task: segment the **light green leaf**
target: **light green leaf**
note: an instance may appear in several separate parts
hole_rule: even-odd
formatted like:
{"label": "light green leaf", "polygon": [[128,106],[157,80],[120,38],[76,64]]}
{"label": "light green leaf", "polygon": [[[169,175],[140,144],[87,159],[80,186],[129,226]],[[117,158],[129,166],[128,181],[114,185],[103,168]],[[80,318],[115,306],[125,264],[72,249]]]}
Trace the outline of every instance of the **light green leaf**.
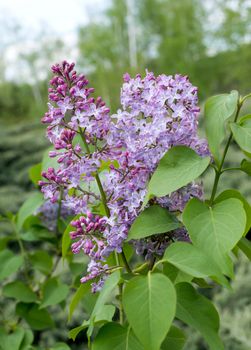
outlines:
{"label": "light green leaf", "polygon": [[[111,322],[115,312],[115,306],[111,305],[102,305],[101,309],[98,311],[93,322],[93,326],[99,325],[103,323],[110,322]],[[90,326],[90,320],[84,320],[84,321],[81,326],[79,326],[69,331],[69,338],[73,339],[75,342],[75,340],[77,336],[80,332]]]}
{"label": "light green leaf", "polygon": [[248,232],[251,226],[251,207],[247,200],[246,200],[240,192],[234,189],[228,189],[218,195],[214,202],[217,203],[218,203],[230,198],[234,198],[238,199],[242,202],[244,210],[245,210],[246,214],[246,227],[244,233],[245,234]]}
{"label": "light green leaf", "polygon": [[17,227],[18,231],[21,229],[25,221],[30,215],[34,214],[37,209],[41,206],[44,200],[42,193],[36,192],[25,201],[19,210],[17,218]]}
{"label": "light green leaf", "polygon": [[134,335],[130,327],[126,328],[116,323],[108,323],[101,328],[97,336],[94,341],[92,346],[93,350],[112,350],[110,349],[117,350],[144,350],[143,346],[142,346]]}
{"label": "light green leaf", "polygon": [[199,278],[211,277],[215,277],[219,282],[223,281],[223,285],[226,282],[224,276],[222,276],[220,269],[217,265],[206,253],[197,248],[193,245],[185,242],[175,242],[169,246],[166,250],[163,259],[177,267],[179,269],[192,276]]}
{"label": "light green leaf", "polygon": [[69,248],[71,244],[71,241],[70,232],[75,230],[75,229],[71,224],[71,222],[77,220],[81,215],[79,214],[75,216],[68,225],[65,230],[62,237],[62,255],[63,259],[65,259],[67,255]]}
{"label": "light green leaf", "polygon": [[96,302],[92,312],[90,316],[90,320],[88,329],[87,334],[89,338],[92,334],[93,330],[95,321],[95,319],[104,305],[106,304],[111,297],[114,289],[117,286],[120,279],[120,275],[119,271],[115,271],[108,277],[102,289],[99,294],[98,298]]}
{"label": "light green leaf", "polygon": [[32,182],[37,186],[38,186],[38,183],[42,178],[41,174],[42,170],[42,163],[40,163],[33,165],[29,170],[29,177]]}
{"label": "light green leaf", "polygon": [[159,350],[160,346],[168,332],[175,315],[176,303],[176,296],[174,287],[170,280],[165,275],[158,273],[153,273],[149,272],[147,276],[139,276],[135,277],[128,282],[125,287],[122,300],[124,308],[129,324],[132,328],[135,334],[144,346],[144,350]]}
{"label": "light green leaf", "polygon": [[9,335],[5,338],[5,349],[15,350],[19,350],[22,342],[24,338],[25,332],[23,328],[19,327],[11,334]]}
{"label": "light green leaf", "polygon": [[229,94],[223,94],[210,97],[206,102],[205,107],[205,123],[207,139],[209,144],[210,151],[211,151],[217,163],[219,163],[220,155],[220,146],[224,139],[225,133],[225,128],[224,128],[226,120],[232,116],[237,109],[238,95],[238,91],[233,91]]}
{"label": "light green leaf", "polygon": [[153,205],[141,212],[132,225],[128,235],[128,240],[133,239],[138,239],[157,234],[168,232],[180,227],[180,224],[176,218],[168,212],[168,210],[157,205]]}
{"label": "light green leaf", "polygon": [[183,331],[180,329],[174,326],[171,326],[171,327],[167,335],[167,336],[161,346],[161,350],[182,350],[184,346],[186,339],[186,337]]}
{"label": "light green leaf", "polygon": [[49,306],[57,304],[61,302],[66,299],[67,296],[69,291],[69,287],[61,282],[56,278],[50,278],[43,287],[42,292],[43,297],[41,302],[40,309]]}
{"label": "light green leaf", "polygon": [[198,330],[202,335],[208,344],[211,350],[224,350],[223,344],[218,334],[219,326],[219,317],[217,311],[212,303],[208,299],[201,295],[197,293],[195,289],[190,284],[186,283],[181,283],[176,285],[177,299],[177,306],[176,317],[190,326]]}
{"label": "light green leaf", "polygon": [[53,261],[52,256],[51,256],[45,251],[39,250],[29,256],[30,261],[34,268],[46,274],[50,272],[52,268],[53,264]]}
{"label": "light green leaf", "polygon": [[47,310],[43,309],[44,310],[40,310],[38,305],[36,304],[27,304],[21,302],[17,304],[16,310],[16,314],[20,316],[24,319],[25,319],[32,329],[37,330],[41,330],[54,327],[54,323],[50,316],[50,315]]}
{"label": "light green leaf", "polygon": [[42,171],[47,171],[49,167],[51,167],[57,169],[58,169],[60,165],[57,161],[58,157],[53,157],[52,159],[49,155],[49,152],[55,150],[53,146],[52,146],[45,150],[42,161]]}
{"label": "light green leaf", "polygon": [[71,300],[69,307],[68,321],[70,321],[74,312],[74,311],[79,303],[86,293],[88,293],[90,289],[90,283],[83,283],[85,284],[81,284],[76,291]]}
{"label": "light green leaf", "polygon": [[210,207],[197,199],[194,198],[188,202],[183,213],[183,221],[189,233],[191,239],[195,246],[205,252],[217,263],[223,273],[232,277],[231,265],[232,266],[231,262],[227,256],[241,238],[245,230],[246,222],[246,214],[241,201],[234,198],[227,199]]}
{"label": "light green leaf", "polygon": [[20,281],[16,281],[8,284],[3,287],[3,295],[7,297],[14,298],[20,301],[27,302],[27,303],[36,301],[37,297],[35,293],[32,291],[30,287],[29,287],[24,283]]}
{"label": "light green leaf", "polygon": [[238,246],[242,251],[249,259],[250,261],[251,259],[251,242],[245,238],[244,237],[238,242]]}
{"label": "light green leaf", "polygon": [[173,192],[186,185],[201,175],[206,169],[210,161],[210,157],[201,158],[195,151],[187,147],[183,146],[175,146],[170,149],[161,159],[157,168],[149,182],[147,195],[144,201],[144,206],[149,199],[155,196],[159,197],[167,195]]}
{"label": "light green leaf", "polygon": [[240,124],[234,123],[230,123],[231,130],[232,130],[235,141],[237,142],[241,149],[245,151],[246,152],[251,153],[251,120],[246,120]]}
{"label": "light green leaf", "polygon": [[0,252],[0,267],[1,265],[0,274],[0,281],[10,276],[14,273],[18,271],[18,269],[22,266],[23,262],[23,260],[22,256],[16,255],[13,254],[10,250],[6,249],[6,250]]}

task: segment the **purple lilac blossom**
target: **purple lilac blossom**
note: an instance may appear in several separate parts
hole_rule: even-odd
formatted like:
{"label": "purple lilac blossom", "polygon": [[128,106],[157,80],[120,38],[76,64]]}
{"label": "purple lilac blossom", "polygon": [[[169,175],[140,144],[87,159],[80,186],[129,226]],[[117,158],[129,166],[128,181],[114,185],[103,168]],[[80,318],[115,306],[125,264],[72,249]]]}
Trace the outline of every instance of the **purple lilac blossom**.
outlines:
{"label": "purple lilac blossom", "polygon": [[[56,170],[50,168],[42,174],[46,181],[40,181],[42,193],[53,202],[57,201],[62,190],[65,194],[63,201],[64,205],[82,216],[72,224],[77,229],[70,234],[75,241],[72,246],[73,253],[77,253],[82,249],[91,259],[88,269],[89,274],[81,279],[82,283],[90,279],[101,279],[93,285],[93,290],[98,290],[102,287],[108,268],[104,263],[107,256],[113,251],[121,252],[123,243],[134,220],[140,213],[148,182],[163,155],[174,145],[185,145],[193,149],[202,156],[210,154],[205,140],[199,139],[197,132],[199,112],[197,90],[189,81],[187,77],[179,75],[171,76],[162,75],[155,77],[153,73],[146,72],[144,79],[138,74],[134,79],[125,73],[121,94],[121,107],[114,116],[109,114],[109,109],[100,97],[94,99],[91,95],[95,89],[87,87],[89,81],[82,75],[78,75],[74,69],[74,64],[64,63],[52,66],[52,70],[55,75],[50,82],[49,97],[49,109],[42,121],[48,125],[47,135],[56,150],[50,153],[51,158],[56,156],[60,167]],[[155,199],[157,203],[170,211],[181,212],[190,197],[202,197],[202,189],[200,185],[192,183],[168,196]],[[153,254],[161,255],[172,239],[187,239],[187,234],[181,229],[169,235],[142,240],[136,243],[136,251],[143,254],[148,260]],[[100,197],[95,190],[95,177],[103,161],[111,161],[110,169],[102,173],[102,184],[107,200],[109,215],[102,217],[90,214],[94,206],[100,202]]]}

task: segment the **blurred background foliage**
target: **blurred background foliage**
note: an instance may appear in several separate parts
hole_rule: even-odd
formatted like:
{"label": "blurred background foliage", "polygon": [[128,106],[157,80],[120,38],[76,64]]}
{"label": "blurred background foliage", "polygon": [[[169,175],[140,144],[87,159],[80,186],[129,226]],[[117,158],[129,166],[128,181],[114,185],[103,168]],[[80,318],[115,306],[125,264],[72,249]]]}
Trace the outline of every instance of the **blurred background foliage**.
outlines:
{"label": "blurred background foliage", "polygon": [[[96,90],[96,94],[103,97],[114,113],[119,106],[119,94],[123,75],[126,71],[131,74],[142,73],[147,69],[157,74],[171,74],[180,73],[188,75],[193,84],[199,87],[200,102],[202,109],[205,99],[211,95],[236,89],[243,95],[251,91],[251,0],[178,0],[109,0],[104,7],[91,10],[98,12],[98,16],[89,15],[89,20],[78,27],[75,41],[65,41],[63,37],[51,35],[50,30],[42,27],[40,33],[30,40],[21,24],[1,14],[0,37],[0,202],[0,213],[15,212],[34,187],[29,180],[28,173],[30,167],[39,162],[45,149],[49,146],[45,136],[45,128],[40,123],[40,119],[46,110],[49,68],[52,63],[64,59],[75,58],[78,69],[84,72]],[[238,272],[232,293],[221,291],[212,296],[217,302],[222,318],[222,333],[228,350],[247,350],[251,348],[249,332],[251,325],[250,266],[244,259],[236,268]],[[246,174],[231,176],[230,183],[222,182],[221,186],[237,188],[251,199],[251,187]],[[201,350],[206,349],[198,335],[192,332],[186,349],[193,350]],[[227,160],[232,164],[240,162],[241,156],[233,147],[232,157]],[[60,332],[66,327],[59,314]],[[206,178],[206,192],[211,183]],[[15,56],[15,60],[9,60],[10,53]]]}

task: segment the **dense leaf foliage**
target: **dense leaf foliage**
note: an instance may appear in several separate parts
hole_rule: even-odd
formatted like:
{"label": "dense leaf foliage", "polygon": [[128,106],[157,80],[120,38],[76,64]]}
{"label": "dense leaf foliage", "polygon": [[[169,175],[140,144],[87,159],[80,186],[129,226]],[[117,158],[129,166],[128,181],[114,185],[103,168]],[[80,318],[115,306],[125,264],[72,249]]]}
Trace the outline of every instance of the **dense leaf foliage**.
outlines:
{"label": "dense leaf foliage", "polygon": [[[242,252],[251,260],[251,245],[246,237],[251,225],[250,204],[238,190],[228,189],[218,194],[218,185],[221,175],[230,171],[240,171],[250,175],[250,161],[244,158],[239,166],[232,168],[225,167],[225,159],[233,139],[248,158],[251,152],[250,116],[239,118],[241,108],[249,96],[241,97],[237,92],[211,97],[205,105],[206,131],[210,154],[206,142],[197,136],[198,117],[197,92],[185,76],[156,76],[151,73],[133,78],[126,74],[121,92],[122,109],[112,116],[102,99],[89,97],[93,90],[87,86],[88,80],[74,71],[74,64],[63,63],[52,67],[55,77],[51,80],[50,97],[52,103],[42,121],[48,124],[47,134],[53,146],[45,155],[41,164],[36,164],[29,172],[31,180],[42,189],[45,199],[37,189],[22,205],[17,215],[7,214],[1,219],[10,224],[12,229],[10,236],[1,240],[0,251],[2,294],[11,301],[14,322],[7,322],[0,330],[0,349],[40,350],[37,340],[49,329],[60,328],[55,315],[62,309],[70,322],[69,341],[83,342],[81,336],[87,338],[89,349],[162,350],[182,350],[186,341],[184,325],[200,332],[210,350],[222,350],[224,346],[219,334],[220,320],[216,307],[205,294],[217,284],[228,290],[234,277],[233,257]],[[210,199],[203,196],[202,183],[194,182],[212,167],[215,173]],[[68,344],[60,342],[48,345],[49,350],[68,349]],[[73,316],[80,311],[83,323],[75,324]]]}

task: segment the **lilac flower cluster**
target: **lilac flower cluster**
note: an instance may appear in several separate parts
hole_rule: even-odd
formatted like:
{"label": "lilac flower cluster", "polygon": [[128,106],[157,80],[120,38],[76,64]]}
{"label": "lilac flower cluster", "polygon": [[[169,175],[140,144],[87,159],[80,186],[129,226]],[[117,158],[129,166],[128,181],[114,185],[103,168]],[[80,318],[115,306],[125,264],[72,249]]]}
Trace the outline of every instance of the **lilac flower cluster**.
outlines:
{"label": "lilac flower cluster", "polygon": [[[77,254],[81,250],[91,258],[87,276],[82,278],[82,282],[100,277],[98,284],[93,283],[93,289],[98,290],[102,285],[109,267],[104,263],[108,255],[113,251],[121,252],[123,242],[127,237],[131,225],[140,212],[149,179],[167,150],[176,145],[187,145],[203,156],[208,155],[208,148],[204,140],[199,139],[197,133],[199,109],[196,88],[189,82],[188,78],[180,75],[171,76],[161,75],[157,77],[147,72],[143,79],[139,74],[133,79],[126,73],[121,92],[121,108],[115,115],[110,115],[107,107],[100,97],[94,99],[91,95],[94,90],[88,87],[88,80],[82,75],[78,75],[74,69],[74,65],[63,61],[62,65],[53,65],[52,70],[55,75],[51,81],[49,110],[42,120],[49,125],[47,129],[48,138],[54,145],[55,151],[50,153],[50,157],[56,157],[60,166],[57,170],[50,168],[42,176],[46,179],[40,183],[44,196],[54,202],[59,199],[60,192],[64,194],[63,204],[81,216],[71,224],[76,228],[71,234],[71,238],[76,241],[72,244],[72,251]],[[155,199],[157,203],[171,211],[182,211],[186,202],[193,196],[200,197],[202,193],[201,186],[196,184],[190,184],[167,197]],[[145,254],[147,259],[152,254],[162,254],[164,248],[170,241],[170,235],[154,240],[154,237],[137,243],[137,251]],[[93,214],[101,201],[105,211],[103,216]],[[171,238],[186,238],[186,232],[175,231]],[[100,171],[104,162],[110,165],[108,170]]]}

